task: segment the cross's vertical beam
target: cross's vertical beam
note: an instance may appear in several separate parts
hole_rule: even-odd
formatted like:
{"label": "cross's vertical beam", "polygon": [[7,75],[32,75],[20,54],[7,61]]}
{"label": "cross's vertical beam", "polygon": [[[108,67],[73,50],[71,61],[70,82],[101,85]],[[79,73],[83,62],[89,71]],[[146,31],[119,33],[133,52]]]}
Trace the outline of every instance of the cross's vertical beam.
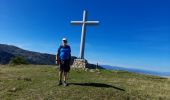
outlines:
{"label": "cross's vertical beam", "polygon": [[80,47],[80,55],[79,55],[81,59],[84,59],[84,56],[85,44],[86,30],[86,25],[95,25],[99,23],[99,21],[87,21],[87,11],[84,10],[83,13],[83,20],[81,21],[71,21],[71,24],[80,25],[82,25],[81,40]]}
{"label": "cross's vertical beam", "polygon": [[81,38],[80,51],[80,58],[83,59],[84,59],[84,54],[85,44],[86,30],[86,22],[85,24],[87,17],[87,13],[84,9],[83,14],[83,20],[82,29]]}

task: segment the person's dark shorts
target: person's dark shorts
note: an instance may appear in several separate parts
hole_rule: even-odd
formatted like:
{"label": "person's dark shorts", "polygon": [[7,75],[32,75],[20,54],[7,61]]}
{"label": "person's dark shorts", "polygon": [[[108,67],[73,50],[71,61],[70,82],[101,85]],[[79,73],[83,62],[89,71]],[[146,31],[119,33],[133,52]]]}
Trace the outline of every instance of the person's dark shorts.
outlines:
{"label": "person's dark shorts", "polygon": [[70,70],[70,60],[61,60],[60,63],[60,71],[67,72],[71,71]]}

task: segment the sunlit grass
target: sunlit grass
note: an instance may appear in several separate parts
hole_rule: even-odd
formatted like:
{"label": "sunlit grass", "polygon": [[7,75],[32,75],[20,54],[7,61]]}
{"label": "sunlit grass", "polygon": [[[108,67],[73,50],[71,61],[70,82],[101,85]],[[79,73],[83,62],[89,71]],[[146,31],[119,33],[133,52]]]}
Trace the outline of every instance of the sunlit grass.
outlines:
{"label": "sunlit grass", "polygon": [[101,70],[93,72],[81,70],[77,70],[73,69],[70,71],[69,80],[70,85],[67,87],[57,86],[58,74],[58,70],[55,66],[45,65],[26,65],[14,66],[0,65],[0,98],[3,100],[40,100],[52,100],[50,99],[59,100],[67,99],[76,100],[86,100],[90,99],[95,100],[124,100],[128,99],[133,100],[141,99],[146,100],[146,99],[153,100],[157,99],[158,100],[166,100],[170,99],[170,79],[147,75],[125,72],[127,71],[115,71]]}

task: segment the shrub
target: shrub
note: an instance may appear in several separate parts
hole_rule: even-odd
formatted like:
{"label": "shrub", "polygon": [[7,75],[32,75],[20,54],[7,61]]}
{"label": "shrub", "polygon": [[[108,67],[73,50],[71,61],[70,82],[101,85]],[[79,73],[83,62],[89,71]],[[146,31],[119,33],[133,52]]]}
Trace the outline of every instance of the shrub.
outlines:
{"label": "shrub", "polygon": [[15,65],[28,64],[27,60],[23,57],[14,57],[16,58],[12,58],[9,63],[11,65]]}

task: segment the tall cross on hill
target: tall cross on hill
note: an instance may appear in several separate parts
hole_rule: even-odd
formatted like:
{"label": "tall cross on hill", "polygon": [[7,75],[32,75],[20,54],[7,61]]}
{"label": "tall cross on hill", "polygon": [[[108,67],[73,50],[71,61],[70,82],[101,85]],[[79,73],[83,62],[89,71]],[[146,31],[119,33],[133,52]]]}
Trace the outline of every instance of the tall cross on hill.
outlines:
{"label": "tall cross on hill", "polygon": [[82,30],[81,37],[80,50],[80,58],[83,59],[84,59],[84,55],[85,43],[86,30],[86,26],[89,25],[94,25],[99,24],[99,21],[87,21],[87,12],[85,9],[83,12],[83,20],[81,21],[71,21],[71,24],[80,25],[82,25]]}

